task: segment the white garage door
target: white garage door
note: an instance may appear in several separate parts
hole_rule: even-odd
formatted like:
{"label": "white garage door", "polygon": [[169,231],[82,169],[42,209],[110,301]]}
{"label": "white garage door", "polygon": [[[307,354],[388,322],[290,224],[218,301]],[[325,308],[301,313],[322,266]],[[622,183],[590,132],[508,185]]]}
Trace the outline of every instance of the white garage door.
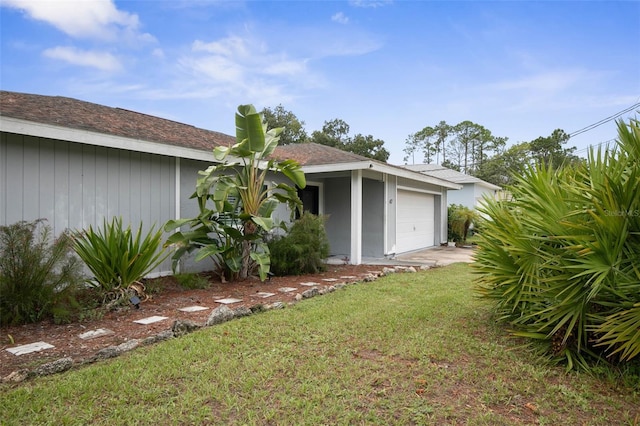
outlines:
{"label": "white garage door", "polygon": [[420,249],[434,245],[434,196],[429,194],[403,190],[398,190],[397,217],[397,231],[396,248],[399,253]]}

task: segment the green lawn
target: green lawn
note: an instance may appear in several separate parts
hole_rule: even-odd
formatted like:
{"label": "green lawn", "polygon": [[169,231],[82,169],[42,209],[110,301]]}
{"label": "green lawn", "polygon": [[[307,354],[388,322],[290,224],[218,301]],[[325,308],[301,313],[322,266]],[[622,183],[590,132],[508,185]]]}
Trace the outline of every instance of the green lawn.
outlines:
{"label": "green lawn", "polygon": [[94,424],[99,425],[276,424],[280,425],[359,424],[463,424],[632,425],[640,423],[640,384],[610,376],[604,379],[576,373],[566,374],[563,368],[546,366],[491,322],[487,303],[474,297],[470,266],[459,264],[415,274],[395,274],[371,283],[354,285],[340,291],[301,302],[295,306],[239,319],[150,347],[144,347],[119,358],[58,375],[0,388],[0,424]]}

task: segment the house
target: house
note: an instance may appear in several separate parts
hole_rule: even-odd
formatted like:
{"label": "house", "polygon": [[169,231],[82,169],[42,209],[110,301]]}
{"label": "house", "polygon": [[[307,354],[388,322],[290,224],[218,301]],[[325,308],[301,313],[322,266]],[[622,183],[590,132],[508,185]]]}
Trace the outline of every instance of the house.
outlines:
{"label": "house", "polygon": [[[213,161],[212,148],[235,143],[235,137],[132,111],[95,104],[69,98],[0,91],[0,226],[45,217],[56,235],[67,229],[81,229],[102,224],[104,218],[122,216],[125,224],[144,224],[143,230],[157,229],[170,219],[192,217],[197,214],[197,203],[191,199],[198,171],[206,169]],[[333,255],[344,257],[352,264],[359,264],[367,257],[382,257],[435,245],[446,239],[447,190],[461,187],[454,183],[321,145],[306,144],[280,147],[275,156],[298,159],[307,175],[308,186],[301,193],[306,209],[328,216],[326,226]],[[182,266],[186,270],[210,269],[212,265],[190,263],[187,259]],[[170,274],[171,266],[167,259],[154,274]],[[279,212],[283,219],[290,215]]]}
{"label": "house", "polygon": [[455,190],[449,190],[447,194],[448,204],[459,204],[472,209],[479,207],[484,197],[495,198],[500,196],[501,192],[501,187],[482,180],[473,176],[466,174],[434,164],[418,164],[402,166],[408,169],[422,173],[426,175],[446,180],[461,185],[463,189]]}

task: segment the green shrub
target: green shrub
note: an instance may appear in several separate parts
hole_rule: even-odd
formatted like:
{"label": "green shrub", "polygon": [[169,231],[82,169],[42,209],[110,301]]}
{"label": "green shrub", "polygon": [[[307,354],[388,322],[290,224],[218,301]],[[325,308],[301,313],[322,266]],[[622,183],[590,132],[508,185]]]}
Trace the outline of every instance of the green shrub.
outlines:
{"label": "green shrub", "polygon": [[452,204],[448,206],[448,241],[462,242],[466,242],[467,237],[472,224],[476,222],[478,218],[478,214],[474,210],[462,205]]}
{"label": "green shrub", "polygon": [[299,219],[294,222],[288,234],[284,236],[276,238],[268,244],[271,255],[271,270],[276,276],[308,274],[326,270],[325,260],[329,254],[329,245],[324,226],[324,218],[305,212]]}
{"label": "green shrub", "polygon": [[5,325],[39,321],[47,317],[67,318],[71,315],[70,311],[79,307],[74,299],[74,293],[83,280],[81,273],[81,264],[77,258],[73,256],[72,242],[67,233],[64,233],[52,241],[50,228],[43,224],[43,219],[30,222],[22,221],[12,225],[0,227],[0,324]]}
{"label": "green shrub", "polygon": [[105,218],[102,229],[94,230],[91,225],[88,230],[77,231],[73,234],[74,248],[77,253],[94,275],[93,279],[90,284],[97,287],[109,298],[115,301],[122,299],[129,294],[128,289],[132,288],[138,296],[144,296],[144,286],[138,281],[161,263],[167,256],[161,246],[162,230],[153,233],[153,226],[144,239],[142,239],[142,223],[134,236],[130,226],[123,228],[122,219],[114,217],[109,224]]}
{"label": "green shrub", "polygon": [[640,206],[640,123],[633,119],[628,126],[620,122],[617,149],[591,151],[587,163],[557,170],[544,167],[531,167],[516,179],[516,184],[510,188],[512,199],[503,201],[487,200],[483,211],[489,219],[483,223],[475,265],[480,274],[479,289],[483,296],[495,300],[498,319],[509,324],[517,335],[540,340],[556,359],[566,358],[569,367],[588,367],[591,359],[619,362],[630,361],[640,354]]}
{"label": "green shrub", "polygon": [[202,289],[209,288],[210,284],[209,280],[205,277],[199,274],[191,273],[184,273],[180,274],[177,274],[174,276],[180,286],[187,289]]}

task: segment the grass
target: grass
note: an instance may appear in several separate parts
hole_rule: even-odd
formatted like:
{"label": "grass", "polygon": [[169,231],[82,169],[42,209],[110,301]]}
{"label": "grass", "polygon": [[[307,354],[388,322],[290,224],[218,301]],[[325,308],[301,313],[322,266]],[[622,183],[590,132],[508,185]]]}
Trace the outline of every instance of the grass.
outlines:
{"label": "grass", "polygon": [[636,425],[640,423],[639,378],[600,378],[576,373],[566,374],[562,368],[550,366],[519,346],[491,321],[488,304],[473,297],[470,266],[459,264],[415,274],[394,274],[369,284],[360,284],[283,309],[239,319],[150,347],[142,348],[119,358],[52,377],[40,378],[15,387],[1,385],[0,402],[3,413],[0,424],[85,424],[108,425],[146,424],[159,425],[207,424],[290,425],[347,424],[460,424],[483,425],[542,424]]}

